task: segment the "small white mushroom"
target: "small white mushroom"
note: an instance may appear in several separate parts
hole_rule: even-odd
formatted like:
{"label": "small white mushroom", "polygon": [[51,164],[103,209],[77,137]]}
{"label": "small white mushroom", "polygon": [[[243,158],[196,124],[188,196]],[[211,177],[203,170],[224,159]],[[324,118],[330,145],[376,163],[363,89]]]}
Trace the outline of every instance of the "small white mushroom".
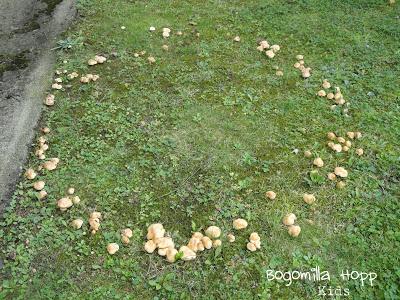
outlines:
{"label": "small white mushroom", "polygon": [[107,250],[110,255],[111,255],[115,254],[119,249],[119,245],[115,243],[110,243],[109,245],[108,243]]}

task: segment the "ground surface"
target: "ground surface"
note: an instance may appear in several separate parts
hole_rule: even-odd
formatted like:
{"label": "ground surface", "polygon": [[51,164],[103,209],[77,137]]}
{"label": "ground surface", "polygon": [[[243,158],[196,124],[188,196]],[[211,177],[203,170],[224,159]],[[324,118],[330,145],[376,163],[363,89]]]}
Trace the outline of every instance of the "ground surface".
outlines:
{"label": "ground surface", "polygon": [[65,29],[75,16],[74,0],[66,0],[60,4],[61,0],[45,0],[41,1],[31,0],[22,1],[6,0],[0,0],[0,133],[0,214],[8,201],[13,191],[20,172],[26,160],[28,149],[34,133],[33,130],[40,116],[43,94],[53,71],[54,55],[49,49],[55,43],[53,39]]}
{"label": "ground surface", "polygon": [[[40,173],[39,178],[46,181],[47,199],[38,201],[27,180],[20,183],[10,206],[0,224],[0,249],[4,265],[1,271],[1,297],[10,299],[67,299],[318,299],[318,288],[324,285],[349,289],[349,299],[398,299],[400,294],[399,150],[400,126],[399,64],[400,6],[381,1],[210,1],[127,1],[78,1],[86,17],[64,37],[75,47],[59,54],[59,69],[101,75],[96,83],[81,85],[78,78],[68,83],[71,87],[56,93],[56,105],[45,113],[42,125],[50,126],[48,157],[59,157],[62,161],[54,172]],[[146,254],[142,248],[147,225],[161,221],[178,244],[185,244],[193,231],[215,224],[221,226],[225,234],[232,231],[232,219],[244,216],[250,227],[236,234],[237,241],[231,245],[223,238],[223,248],[202,252],[194,262],[169,264],[157,254]],[[308,270],[316,266],[329,271],[332,277],[330,283],[294,281],[288,288],[283,281],[267,281],[267,270]],[[347,116],[341,108],[331,109],[329,100],[315,96],[324,78],[340,88],[350,104]],[[364,134],[349,151],[335,154],[326,145],[329,130],[343,136],[348,131],[360,131]],[[374,286],[362,285],[359,280],[341,281],[339,275],[343,269],[378,273]],[[70,185],[75,187],[82,202],[64,213],[57,211],[56,203]],[[107,242],[119,242],[119,231],[125,227],[133,228],[131,243],[112,256],[106,253]],[[326,178],[327,173],[339,165],[349,170],[346,186],[340,190]],[[272,61],[256,50],[257,40],[264,38],[281,46],[281,50]],[[287,212],[294,212],[303,231],[298,238],[291,238],[281,220]],[[95,209],[104,214],[100,232],[93,236],[88,233],[87,217]],[[312,77],[305,81],[293,67],[296,54],[303,54],[312,71]],[[261,235],[262,249],[253,253],[245,250],[246,239],[253,230]],[[96,54],[108,56],[106,64],[88,68],[86,61]],[[182,36],[172,35],[167,41],[161,38],[161,27],[184,31]],[[319,155],[326,165],[311,177],[312,159]],[[84,230],[73,230],[68,223],[79,216],[85,220]],[[314,193],[318,200],[311,206],[304,203],[301,196],[306,192]],[[269,189],[279,194],[274,201],[266,200],[264,194]],[[41,163],[32,155],[26,167],[36,167]],[[275,65],[284,71],[283,77],[275,76]],[[312,150],[313,158],[304,158],[303,150]],[[148,64],[147,55],[155,56],[156,63]],[[147,51],[143,57],[135,58],[134,52]],[[361,146],[365,153],[360,157],[354,153]],[[241,43],[232,42],[235,35],[241,36]],[[149,25],[158,28],[152,35],[148,30]],[[169,51],[161,50],[164,43],[169,44]]]}

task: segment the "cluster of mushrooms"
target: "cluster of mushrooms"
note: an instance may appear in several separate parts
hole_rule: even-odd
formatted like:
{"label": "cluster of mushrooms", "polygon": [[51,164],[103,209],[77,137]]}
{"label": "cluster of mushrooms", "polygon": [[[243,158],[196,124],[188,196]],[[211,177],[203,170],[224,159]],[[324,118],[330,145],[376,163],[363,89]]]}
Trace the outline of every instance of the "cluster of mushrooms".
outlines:
{"label": "cluster of mushrooms", "polygon": [[[335,109],[337,105],[342,106],[345,104],[349,107],[350,103],[344,99],[344,97],[340,89],[340,87],[335,87],[333,91],[331,88],[331,83],[326,79],[324,79],[322,85],[322,89],[317,92],[317,96],[321,97],[325,97],[329,100],[331,100],[335,102],[336,103],[331,106],[331,109]],[[344,109],[345,114],[346,113],[348,112],[348,108]]]}
{"label": "cluster of mushrooms", "polygon": [[96,55],[95,57],[88,60],[87,63],[89,66],[93,66],[98,64],[102,64],[107,61],[107,58],[101,55]]}
{"label": "cluster of mushrooms", "polygon": [[311,68],[305,66],[304,57],[303,55],[297,55],[296,57],[297,61],[294,65],[295,68],[300,70],[303,78],[309,78],[311,75]]}
{"label": "cluster of mushrooms", "polygon": [[297,219],[296,215],[292,213],[288,213],[283,219],[283,224],[287,226],[289,235],[293,237],[296,237],[300,235],[301,229],[299,225],[295,225],[295,222]]}
{"label": "cluster of mushrooms", "polygon": [[87,74],[85,75],[80,78],[80,82],[83,83],[88,83],[92,81],[94,82],[98,80],[99,79],[99,75],[89,74]]}
{"label": "cluster of mushrooms", "polygon": [[72,187],[70,187],[67,191],[67,196],[66,196],[62,198],[57,201],[57,205],[60,210],[60,211],[64,212],[65,211],[69,208],[80,203],[80,200],[79,196],[74,195],[75,191],[76,190]]}
{"label": "cluster of mushrooms", "polygon": [[257,50],[261,52],[265,52],[266,56],[271,59],[275,57],[276,53],[280,51],[280,46],[276,44],[270,46],[267,40],[262,40],[261,42],[260,40],[258,47],[257,45]]}

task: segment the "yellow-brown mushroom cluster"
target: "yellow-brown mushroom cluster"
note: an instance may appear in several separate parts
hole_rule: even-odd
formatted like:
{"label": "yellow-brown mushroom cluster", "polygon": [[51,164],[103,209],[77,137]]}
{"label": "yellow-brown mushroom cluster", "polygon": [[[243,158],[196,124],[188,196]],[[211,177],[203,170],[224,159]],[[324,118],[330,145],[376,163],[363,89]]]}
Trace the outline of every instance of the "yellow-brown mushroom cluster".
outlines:
{"label": "yellow-brown mushroom cluster", "polygon": [[68,196],[66,196],[58,200],[57,203],[58,208],[62,211],[66,211],[69,208],[80,203],[80,199],[79,196],[74,195],[74,191],[71,190],[71,187],[68,192]]}
{"label": "yellow-brown mushroom cluster", "polygon": [[256,250],[261,248],[261,240],[259,234],[256,232],[254,232],[250,234],[249,241],[246,246],[248,250],[252,252],[256,251]]}
{"label": "yellow-brown mushroom cluster", "polygon": [[96,56],[88,60],[87,63],[89,66],[93,66],[98,64],[102,64],[107,61],[107,58],[101,55],[96,55]]}
{"label": "yellow-brown mushroom cluster", "polygon": [[130,239],[133,235],[133,233],[131,229],[130,228],[126,228],[122,230],[121,231],[121,240],[124,245],[128,245],[130,243]]}
{"label": "yellow-brown mushroom cluster", "polygon": [[302,77],[305,78],[309,78],[311,75],[311,68],[305,66],[304,57],[303,55],[297,55],[296,57],[297,61],[294,65],[295,68],[301,71]]}
{"label": "yellow-brown mushroom cluster", "polygon": [[261,52],[265,52],[266,56],[271,59],[275,57],[275,56],[280,50],[280,46],[276,44],[275,44],[271,46],[270,45],[267,40],[263,40],[258,43],[257,50]]}
{"label": "yellow-brown mushroom cluster", "polygon": [[91,74],[87,74],[85,75],[80,78],[80,82],[85,84],[90,82],[92,81],[94,82],[98,80],[99,79],[99,75]]}
{"label": "yellow-brown mushroom cluster", "polygon": [[102,217],[102,214],[99,212],[95,211],[91,213],[89,217],[89,222],[90,230],[92,235],[96,234],[97,232],[100,228],[100,221]]}
{"label": "yellow-brown mushroom cluster", "polygon": [[283,219],[283,224],[287,226],[289,235],[293,237],[297,237],[300,234],[301,230],[300,226],[299,225],[295,225],[295,222],[297,219],[296,215],[292,213],[288,213]]}

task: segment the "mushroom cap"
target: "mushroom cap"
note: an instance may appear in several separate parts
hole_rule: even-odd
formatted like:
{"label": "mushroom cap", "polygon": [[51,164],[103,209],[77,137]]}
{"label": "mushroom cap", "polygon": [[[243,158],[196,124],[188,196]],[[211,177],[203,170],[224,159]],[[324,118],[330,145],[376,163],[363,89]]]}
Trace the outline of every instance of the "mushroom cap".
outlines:
{"label": "mushroom cap", "polygon": [[319,157],[317,157],[313,162],[314,165],[318,167],[323,167],[324,163],[322,159]]}
{"label": "mushroom cap", "polygon": [[156,239],[164,237],[165,231],[162,224],[158,223],[157,223],[150,225],[148,228],[147,239]]}
{"label": "mushroom cap", "polygon": [[45,199],[43,198],[47,197],[48,194],[45,190],[41,190],[38,194],[38,198],[41,199]]}
{"label": "mushroom cap", "polygon": [[354,139],[355,137],[355,133],[353,132],[347,132],[347,136],[351,139]]}
{"label": "mushroom cap", "polygon": [[162,44],[162,49],[167,51],[169,48],[169,46],[164,44],[163,46]]}
{"label": "mushroom cap", "polygon": [[202,244],[203,242],[204,248],[209,249],[212,247],[212,241],[208,236],[204,236],[201,240]]}
{"label": "mushroom cap", "polygon": [[343,181],[339,181],[338,183],[337,181],[336,187],[340,189],[345,187],[346,183]]}
{"label": "mushroom cap", "polygon": [[43,168],[45,168],[47,170],[51,171],[57,168],[57,163],[54,163],[56,162],[49,160],[51,161],[47,161],[43,163]]}
{"label": "mushroom cap", "polygon": [[265,195],[267,195],[265,196],[271,200],[274,200],[276,197],[276,193],[273,191],[267,191]]}
{"label": "mushroom cap", "polygon": [[190,249],[190,248],[186,246],[182,246],[181,248],[180,246],[179,252],[182,252],[183,255],[182,255],[181,259],[185,261],[195,260],[194,259],[196,258],[196,253]]}
{"label": "mushroom cap", "polygon": [[299,236],[299,235],[301,231],[301,230],[300,226],[296,225],[292,225],[288,227],[288,232],[290,236],[295,237]]}
{"label": "mushroom cap", "polygon": [[154,31],[157,29],[153,26],[150,26],[149,29],[149,31]]}
{"label": "mushroom cap", "polygon": [[35,190],[39,191],[43,189],[45,186],[45,182],[43,181],[38,181],[36,182],[35,182],[33,186]]}
{"label": "mushroom cap", "polygon": [[71,196],[73,204],[79,204],[80,203],[80,199],[79,196],[73,196],[72,198]]}
{"label": "mushroom cap", "polygon": [[89,66],[92,66],[97,64],[99,62],[94,59],[89,59],[87,63],[88,63]]}
{"label": "mushroom cap", "polygon": [[106,57],[100,55],[96,55],[94,59],[96,61],[101,64],[105,62],[107,60]]}
{"label": "mushroom cap", "polygon": [[123,229],[121,232],[121,235],[130,238],[133,236],[133,233],[131,229],[129,228],[125,228],[127,229]]}
{"label": "mushroom cap", "polygon": [[334,98],[334,94],[331,92],[327,94],[327,98],[330,100]]}
{"label": "mushroom cap", "polygon": [[83,220],[81,219],[76,219],[71,222],[71,226],[76,229],[80,229],[81,228],[83,224]]}
{"label": "mushroom cap", "polygon": [[304,152],[304,156],[308,158],[310,158],[312,155],[311,151],[307,150]]}
{"label": "mushroom cap", "polygon": [[94,231],[95,232],[99,230],[100,226],[100,220],[97,218],[89,218],[89,221],[90,229]]}
{"label": "mushroom cap", "polygon": [[203,238],[203,234],[200,232],[194,232],[192,235],[192,237],[198,238],[199,239]]}
{"label": "mushroom cap", "polygon": [[192,251],[197,252],[198,250],[198,245],[201,243],[202,244],[200,239],[196,238],[197,237],[192,237],[189,241],[187,245],[187,247],[189,247]]}
{"label": "mushroom cap", "polygon": [[239,36],[235,36],[234,39],[234,41],[239,42],[240,42],[240,37]]}
{"label": "mushroom cap", "polygon": [[57,205],[60,209],[60,210],[64,211],[69,208],[73,206],[73,203],[70,198],[66,197],[62,198],[57,201]]}
{"label": "mushroom cap", "polygon": [[272,51],[276,53],[277,52],[280,50],[280,46],[275,44],[271,46]]}
{"label": "mushroom cap", "polygon": [[95,218],[100,219],[102,218],[102,214],[99,212],[95,211],[90,214],[90,218],[94,218],[93,219]]}
{"label": "mushroom cap", "polygon": [[305,193],[303,196],[304,203],[305,201],[307,204],[311,204],[315,202],[316,199],[314,195],[312,194]]}
{"label": "mushroom cap", "polygon": [[273,58],[275,55],[274,51],[272,50],[268,50],[265,52],[266,54],[269,58]]}
{"label": "mushroom cap", "polygon": [[364,150],[362,148],[358,148],[357,150],[356,148],[356,154],[360,156],[362,156],[364,154]]}
{"label": "mushroom cap", "polygon": [[348,175],[348,171],[342,167],[336,167],[334,170],[335,175],[339,176],[343,178],[347,177]]}
{"label": "mushroom cap", "polygon": [[174,246],[175,246],[173,241],[172,238],[168,237],[163,237],[155,239],[155,242],[158,248],[162,249],[167,248],[174,248]]}
{"label": "mushroom cap", "polygon": [[229,234],[228,233],[227,238],[230,243],[233,243],[235,240],[235,236],[233,234]]}
{"label": "mushroom cap", "polygon": [[255,244],[251,242],[248,242],[246,246],[249,251],[254,252],[258,249],[257,248]]}
{"label": "mushroom cap", "polygon": [[222,245],[222,241],[219,239],[217,239],[212,242],[212,247],[217,248],[221,246]]}
{"label": "mushroom cap", "polygon": [[252,232],[254,233],[251,233],[249,238],[250,242],[254,243],[256,241],[260,241],[260,237],[258,233],[256,232]]}
{"label": "mushroom cap", "polygon": [[304,58],[304,56],[302,55],[296,55],[296,59],[299,60],[303,60]]}
{"label": "mushroom cap", "polygon": [[122,235],[121,238],[121,240],[124,245],[128,245],[130,241],[129,237],[128,237],[124,235]]}
{"label": "mushroom cap", "polygon": [[325,89],[329,89],[331,86],[331,84],[325,79],[323,82],[322,87]]}
{"label": "mushroom cap", "polygon": [[166,252],[166,258],[168,262],[173,263],[176,261],[176,255],[178,252],[178,250],[174,248],[168,248]]}
{"label": "mushroom cap", "polygon": [[157,252],[160,256],[166,256],[166,255],[168,248],[159,248]]}
{"label": "mushroom cap", "polygon": [[283,219],[283,224],[287,226],[293,225],[295,221],[297,218],[294,213],[290,213],[286,215]]}
{"label": "mushroom cap", "polygon": [[148,60],[150,63],[154,63],[156,61],[154,57],[150,56],[149,55]]}
{"label": "mushroom cap", "polygon": [[269,43],[267,42],[269,41],[264,40],[262,41],[260,41],[259,45],[264,49],[266,49],[270,47]]}
{"label": "mushroom cap", "polygon": [[116,243],[111,243],[107,245],[107,250],[110,255],[112,255],[116,253],[119,249],[119,245]]}
{"label": "mushroom cap", "polygon": [[342,146],[339,144],[333,144],[331,148],[333,148],[331,149],[339,153],[340,152],[342,151]]}
{"label": "mushroom cap", "polygon": [[238,218],[233,221],[233,225],[234,229],[238,230],[246,228],[248,226],[248,222],[244,219]]}
{"label": "mushroom cap", "polygon": [[157,247],[157,246],[153,240],[149,240],[144,244],[144,248],[147,253],[153,253]]}
{"label": "mushroom cap", "polygon": [[37,175],[35,171],[31,168],[29,168],[25,173],[25,177],[30,180],[34,179]]}
{"label": "mushroom cap", "polygon": [[336,179],[336,175],[335,174],[331,172],[330,174],[329,172],[327,176],[329,180],[335,180]]}
{"label": "mushroom cap", "polygon": [[326,96],[326,92],[323,90],[319,90],[321,91],[318,91],[317,95],[321,97],[325,97]]}
{"label": "mushroom cap", "polygon": [[76,190],[72,187],[68,188],[67,192],[69,195],[73,195],[75,191]]}
{"label": "mushroom cap", "polygon": [[206,229],[205,233],[209,238],[214,239],[219,238],[221,234],[221,229],[219,227],[215,226],[211,226]]}

